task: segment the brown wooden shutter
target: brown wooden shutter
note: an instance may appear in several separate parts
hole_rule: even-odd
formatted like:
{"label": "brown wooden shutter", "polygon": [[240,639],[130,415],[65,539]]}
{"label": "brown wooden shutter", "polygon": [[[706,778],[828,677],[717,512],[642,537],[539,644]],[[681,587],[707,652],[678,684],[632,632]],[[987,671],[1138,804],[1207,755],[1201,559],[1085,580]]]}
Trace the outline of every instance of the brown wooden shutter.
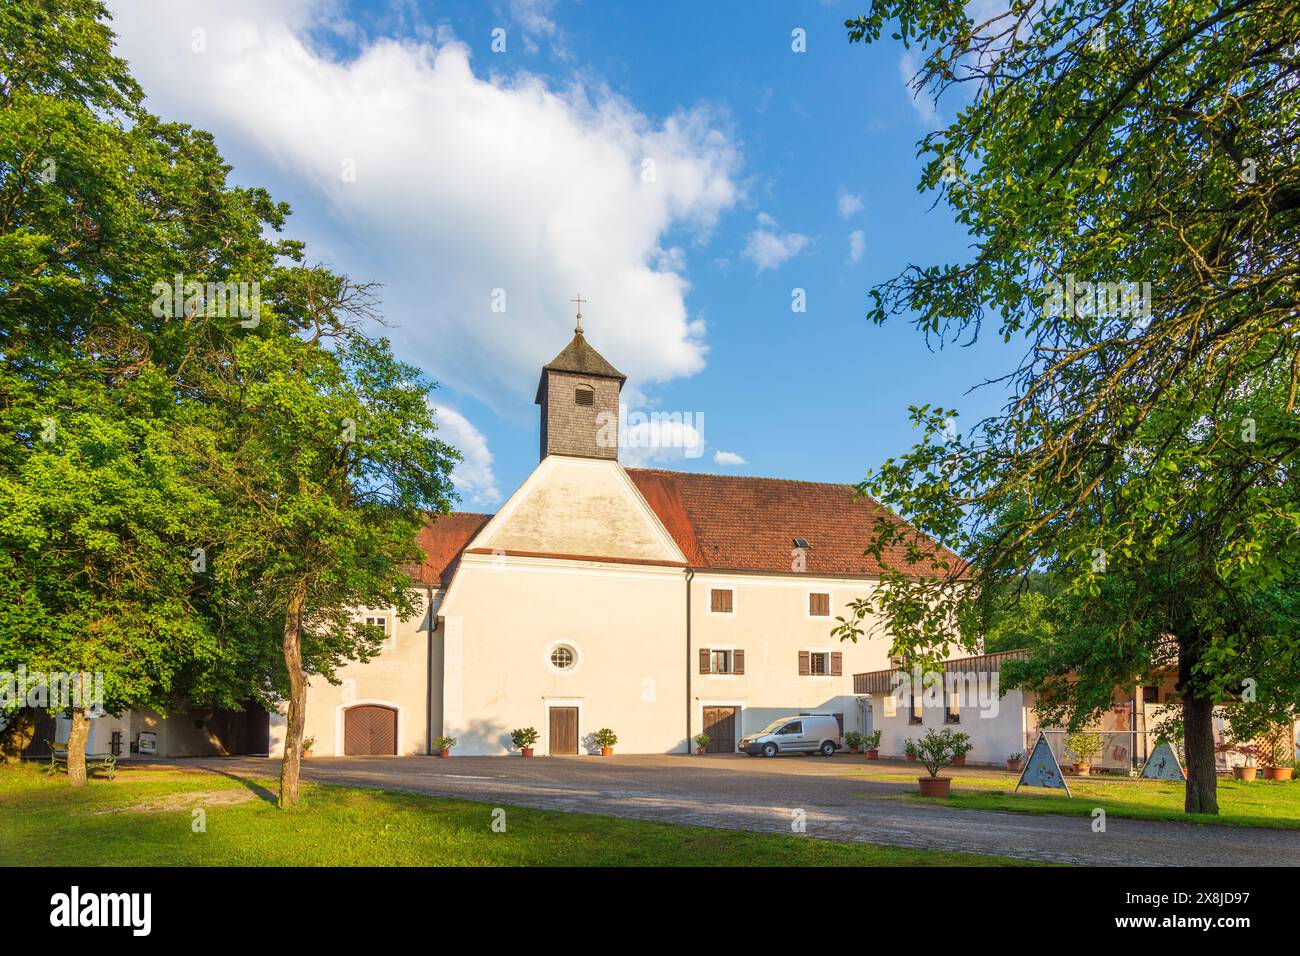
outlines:
{"label": "brown wooden shutter", "polygon": [[798,651],[799,675],[804,676],[810,675],[810,653],[807,651]]}
{"label": "brown wooden shutter", "polygon": [[831,658],[831,676],[842,676],[842,652],[832,652],[830,656]]}
{"label": "brown wooden shutter", "polygon": [[712,589],[711,594],[711,610],[716,613],[731,613],[733,609],[732,591],[728,589]]}
{"label": "brown wooden shutter", "polygon": [[707,674],[711,672],[711,659],[709,649],[705,648],[699,649],[699,672],[702,674]]}
{"label": "brown wooden shutter", "polygon": [[829,616],[830,612],[829,599],[829,594],[825,593],[811,593],[809,596],[810,602],[809,607],[811,616]]}
{"label": "brown wooden shutter", "polygon": [[745,652],[742,650],[737,650],[733,652],[733,673],[737,675],[743,675],[745,671],[744,667],[745,657]]}

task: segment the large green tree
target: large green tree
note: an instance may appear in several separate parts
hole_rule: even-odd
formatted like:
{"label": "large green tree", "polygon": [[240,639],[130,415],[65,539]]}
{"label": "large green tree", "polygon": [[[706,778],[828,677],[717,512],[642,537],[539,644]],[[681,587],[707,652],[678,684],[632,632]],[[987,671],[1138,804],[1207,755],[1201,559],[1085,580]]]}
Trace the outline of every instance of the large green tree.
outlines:
{"label": "large green tree", "polygon": [[[925,52],[915,89],[957,109],[955,120],[924,138],[922,189],[938,189],[970,236],[972,253],[966,261],[912,266],[872,291],[872,320],[907,314],[932,341],[949,345],[995,331],[1024,359],[996,383],[1009,397],[999,412],[960,430],[953,410],[925,406],[912,409],[922,436],[914,448],[871,473],[863,486],[906,514],[916,529],[954,546],[969,562],[959,566],[918,545],[844,625],[845,637],[879,626],[905,655],[931,653],[952,639],[954,625],[1034,571],[1049,573],[1078,598],[1106,606],[1105,626],[1096,629],[1098,676],[1141,674],[1162,645],[1178,668],[1188,764],[1187,811],[1216,812],[1211,708],[1244,677],[1284,690],[1288,682],[1269,678],[1272,660],[1256,652],[1273,638],[1249,609],[1272,589],[1296,582],[1300,507],[1297,485],[1300,271],[1300,171],[1296,159],[1300,82],[1300,9],[1279,0],[1227,3],[1084,0],[1013,3],[979,20],[954,0],[880,1],[847,25],[850,40],[876,44],[887,32]],[[876,551],[913,533],[882,524]],[[1084,654],[1057,663],[1076,667]]]}
{"label": "large green tree", "polygon": [[[364,289],[322,268],[304,266],[301,243],[275,238],[289,212],[261,189],[235,187],[209,134],[150,116],[124,62],[114,55],[106,10],[97,0],[26,0],[0,8],[0,669],[103,673],[106,711],[145,706],[166,709],[182,701],[231,705],[289,698],[294,780],[306,671],[330,675],[342,659],[366,656],[376,636],[349,625],[354,606],[383,603],[413,612],[403,573],[423,511],[446,511],[453,452],[434,438],[427,381],[393,358],[385,340],[365,334],[372,312]],[[71,708],[69,780],[83,784],[88,707]],[[345,419],[353,421],[356,440],[340,441]]]}

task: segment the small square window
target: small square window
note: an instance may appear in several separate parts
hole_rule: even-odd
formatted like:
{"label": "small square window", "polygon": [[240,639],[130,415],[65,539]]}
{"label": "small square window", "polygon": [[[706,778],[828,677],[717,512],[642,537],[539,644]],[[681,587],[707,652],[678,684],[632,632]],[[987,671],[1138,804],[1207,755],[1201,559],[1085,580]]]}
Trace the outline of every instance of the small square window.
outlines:
{"label": "small square window", "polygon": [[711,589],[711,611],[714,613],[733,613],[733,591],[729,589]]}
{"label": "small square window", "polygon": [[732,674],[732,655],[731,651],[725,650],[713,650],[711,653],[711,674]]}
{"label": "small square window", "polygon": [[829,660],[830,654],[823,652],[810,653],[809,663],[810,667],[810,673],[813,675],[829,675],[830,671]]}
{"label": "small square window", "polygon": [[827,593],[811,593],[809,596],[809,612],[811,616],[830,616],[830,595]]}

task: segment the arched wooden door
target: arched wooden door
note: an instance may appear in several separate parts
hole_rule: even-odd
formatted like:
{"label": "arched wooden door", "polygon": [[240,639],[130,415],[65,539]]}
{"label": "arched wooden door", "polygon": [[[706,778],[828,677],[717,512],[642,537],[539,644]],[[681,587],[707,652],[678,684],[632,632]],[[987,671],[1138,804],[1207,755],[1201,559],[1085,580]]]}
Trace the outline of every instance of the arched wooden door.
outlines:
{"label": "arched wooden door", "polygon": [[397,751],[397,713],[395,709],[376,705],[360,705],[348,709],[344,715],[344,755],[395,755]]}

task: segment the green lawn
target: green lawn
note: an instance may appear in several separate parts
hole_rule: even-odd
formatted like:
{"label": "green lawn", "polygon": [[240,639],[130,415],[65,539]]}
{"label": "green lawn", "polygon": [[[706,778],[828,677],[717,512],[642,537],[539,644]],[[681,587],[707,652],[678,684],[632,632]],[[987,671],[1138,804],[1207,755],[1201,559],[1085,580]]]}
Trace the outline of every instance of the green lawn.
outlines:
{"label": "green lawn", "polygon": [[[902,799],[942,803],[958,808],[1088,816],[1097,806],[1117,817],[1254,827],[1300,829],[1300,782],[1255,781],[1250,783],[1220,778],[1217,789],[1220,811],[1219,816],[1183,813],[1184,784],[1121,778],[1092,778],[1066,777],[1074,798],[1061,791],[1025,787],[1015,794],[1015,774],[979,776],[953,776],[952,795],[944,801],[924,798],[913,792],[900,795]],[[871,780],[907,782],[915,789],[915,775],[883,774],[870,776]]]}
{"label": "green lawn", "polygon": [[[279,811],[270,799],[273,780],[248,783],[198,769],[120,770],[115,782],[95,778],[84,790],[73,791],[64,778],[47,779],[38,767],[0,768],[0,865],[456,865],[873,866],[963,866],[1024,864],[1008,858],[868,845],[839,844],[802,836],[768,835],[645,822],[589,815],[505,807],[506,833],[492,832],[492,805],[404,793],[304,784],[302,804],[293,811]],[[194,807],[206,808],[206,833],[192,831]]]}

